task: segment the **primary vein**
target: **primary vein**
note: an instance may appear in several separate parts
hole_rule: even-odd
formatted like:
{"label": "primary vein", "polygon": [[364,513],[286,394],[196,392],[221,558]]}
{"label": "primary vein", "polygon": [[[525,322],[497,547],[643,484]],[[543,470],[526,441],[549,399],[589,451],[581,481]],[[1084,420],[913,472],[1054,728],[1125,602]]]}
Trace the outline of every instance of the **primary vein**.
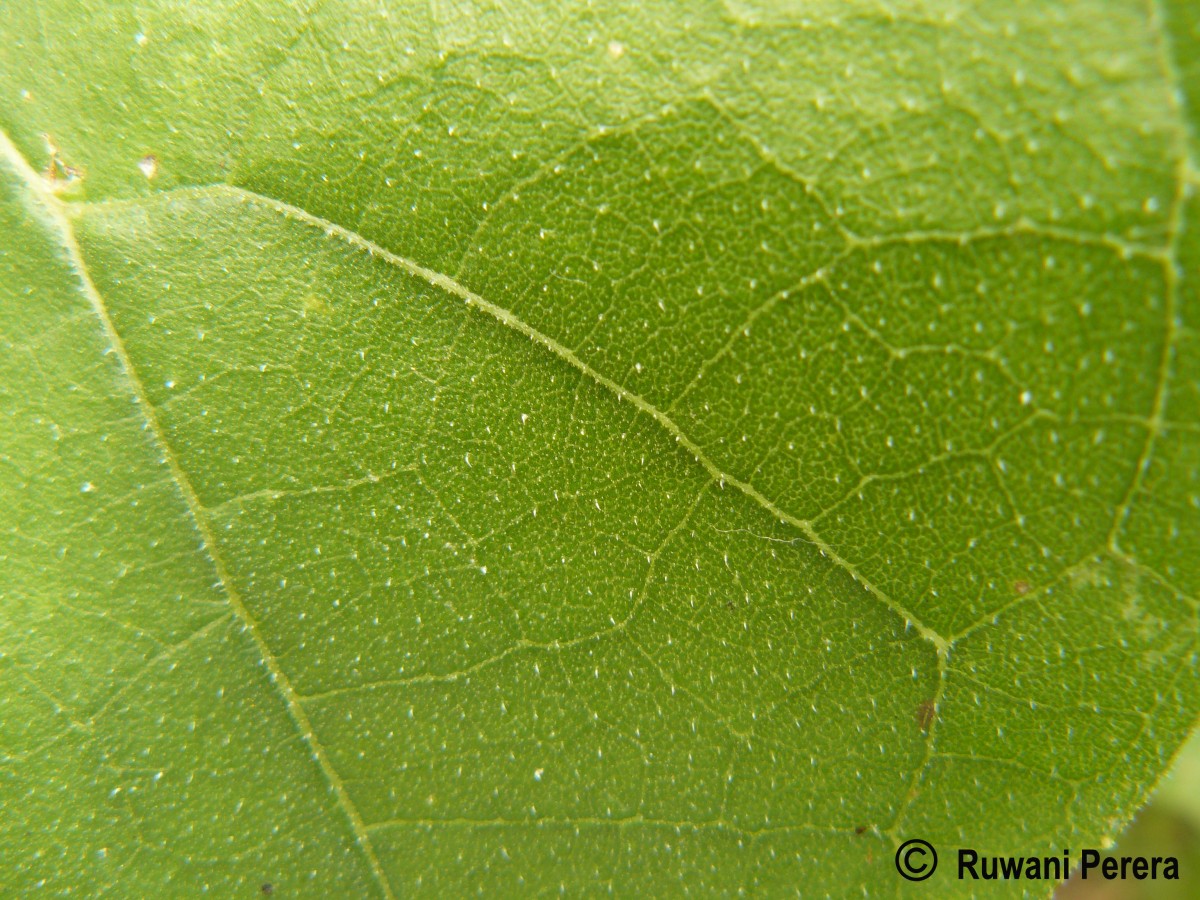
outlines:
{"label": "primary vein", "polygon": [[28,163],[5,132],[0,129],[0,156],[23,182],[34,200],[33,209],[46,225],[57,233],[70,265],[76,272],[82,292],[87,299],[122,367],[155,442],[159,448],[185,503],[233,611],[251,637],[273,684],[279,692],[293,720],[347,817],[352,830],[385,897],[395,898],[388,879],[375,853],[365,824],[316,734],[295,690],[263,636],[257,622],[246,606],[226,570],[195,490],[168,442],[138,374],[100,294],[90,277],[72,227],[60,201]]}

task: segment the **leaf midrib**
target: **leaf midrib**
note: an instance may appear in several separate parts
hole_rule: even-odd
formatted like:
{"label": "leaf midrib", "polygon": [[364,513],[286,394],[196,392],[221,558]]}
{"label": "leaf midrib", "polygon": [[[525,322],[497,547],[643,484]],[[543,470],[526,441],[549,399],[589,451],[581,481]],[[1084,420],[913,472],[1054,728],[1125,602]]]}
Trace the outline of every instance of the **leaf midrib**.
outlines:
{"label": "leaf midrib", "polygon": [[232,610],[252,640],[297,729],[334,794],[385,898],[394,900],[395,894],[374,850],[364,821],[316,734],[297,693],[263,636],[258,623],[242,600],[225,567],[195,491],[165,435],[135,367],[113,322],[102,297],[90,277],[72,227],[61,202],[50,190],[21,154],[4,131],[0,129],[0,155],[23,183],[30,198],[32,210],[48,229],[57,235],[70,267],[75,271],[81,291],[91,306],[124,372],[155,443],[161,451]]}

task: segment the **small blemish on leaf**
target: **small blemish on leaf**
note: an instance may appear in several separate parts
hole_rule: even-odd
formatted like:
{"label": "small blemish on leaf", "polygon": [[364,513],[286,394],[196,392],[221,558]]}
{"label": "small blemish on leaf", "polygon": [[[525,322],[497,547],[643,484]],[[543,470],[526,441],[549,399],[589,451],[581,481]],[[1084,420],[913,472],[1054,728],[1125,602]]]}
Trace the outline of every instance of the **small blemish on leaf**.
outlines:
{"label": "small blemish on leaf", "polygon": [[62,160],[60,149],[48,133],[42,133],[42,137],[45,143],[49,156],[49,160],[46,167],[43,171],[43,175],[53,192],[61,193],[73,187],[83,179],[83,173],[81,169],[68,165]]}
{"label": "small blemish on leaf", "polygon": [[260,889],[261,893],[265,896],[271,896],[274,892],[274,887],[272,883],[267,882],[262,884]]}
{"label": "small blemish on leaf", "polygon": [[153,154],[147,154],[140,159],[138,163],[138,168],[147,179],[152,179],[156,176],[158,169],[158,162],[157,157]]}
{"label": "small blemish on leaf", "polygon": [[916,718],[920,728],[923,733],[927,733],[935,720],[937,714],[935,701],[931,698],[920,703],[917,708]]}
{"label": "small blemish on leaf", "polygon": [[1031,585],[1026,580],[1017,580],[1013,585],[1014,592],[1018,595],[1026,595],[1031,589]]}

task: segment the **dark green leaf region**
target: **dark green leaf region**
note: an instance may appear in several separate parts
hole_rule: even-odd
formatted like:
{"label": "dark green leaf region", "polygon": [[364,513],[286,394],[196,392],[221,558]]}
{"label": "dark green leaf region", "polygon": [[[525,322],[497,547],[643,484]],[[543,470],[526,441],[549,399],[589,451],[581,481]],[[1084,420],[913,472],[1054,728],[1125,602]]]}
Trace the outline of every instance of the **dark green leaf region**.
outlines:
{"label": "dark green leaf region", "polygon": [[[1112,842],[1166,769],[1200,712],[1200,143],[1200,10],[1191,0],[1022,3],[1011,0],[699,0],[690,4],[336,0],[179,3],[48,0],[0,6],[0,892],[6,896],[441,897],[476,895],[1046,896],[1054,883],[957,881],[952,853],[1056,855]],[[943,868],[923,886],[897,876],[895,849],[915,836],[942,849]]]}

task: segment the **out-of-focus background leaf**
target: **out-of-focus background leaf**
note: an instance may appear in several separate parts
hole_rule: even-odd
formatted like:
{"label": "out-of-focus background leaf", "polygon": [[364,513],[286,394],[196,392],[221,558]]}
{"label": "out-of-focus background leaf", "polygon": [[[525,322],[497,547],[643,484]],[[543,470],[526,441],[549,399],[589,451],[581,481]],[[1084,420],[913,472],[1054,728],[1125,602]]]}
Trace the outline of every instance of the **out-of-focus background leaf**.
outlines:
{"label": "out-of-focus background leaf", "polygon": [[1179,861],[1179,880],[1105,881],[1093,878],[1083,882],[1076,876],[1058,891],[1058,900],[1192,900],[1200,895],[1200,729],[1197,729],[1181,751],[1170,773],[1166,776],[1150,802],[1109,852],[1113,856],[1175,856]]}

